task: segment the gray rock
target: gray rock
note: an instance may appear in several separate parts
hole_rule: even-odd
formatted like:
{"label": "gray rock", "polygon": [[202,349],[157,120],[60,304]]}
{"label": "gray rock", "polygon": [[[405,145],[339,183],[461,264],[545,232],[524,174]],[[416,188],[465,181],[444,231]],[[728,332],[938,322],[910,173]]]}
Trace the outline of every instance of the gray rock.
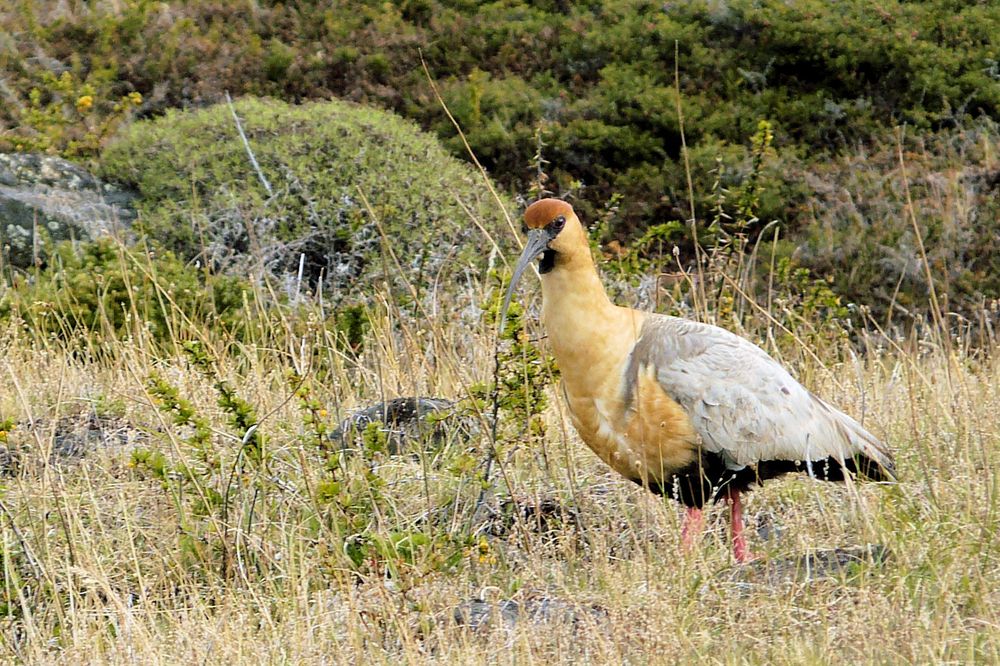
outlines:
{"label": "gray rock", "polygon": [[78,165],[56,157],[38,154],[0,153],[0,242],[5,262],[19,268],[31,266],[43,241],[80,240],[95,239],[104,235],[125,233],[136,216],[131,201],[136,197],[133,193],[100,181]]}
{"label": "gray rock", "polygon": [[133,448],[148,438],[145,432],[121,417],[102,415],[92,412],[84,412],[79,414],[63,416],[55,420],[43,417],[30,422],[20,422],[0,445],[0,478],[17,475],[26,463],[41,464],[47,451],[49,464],[59,464],[80,459],[97,450],[115,448]]}
{"label": "gray rock", "polygon": [[778,558],[765,558],[738,565],[722,573],[722,577],[738,589],[748,592],[756,588],[768,589],[787,584],[807,584],[822,581],[835,581],[850,580],[885,566],[890,557],[889,551],[885,546],[877,544],[860,545],[813,551],[808,553]]}
{"label": "gray rock", "polygon": [[388,452],[393,455],[418,452],[420,447],[440,448],[453,436],[466,441],[475,429],[475,423],[471,416],[463,413],[454,402],[443,398],[423,397],[408,397],[394,399],[359,410],[343,421],[329,437],[343,449],[362,449],[362,436],[368,426],[374,423],[386,436]]}
{"label": "gray rock", "polygon": [[524,497],[517,499],[507,498],[500,502],[497,508],[486,507],[488,512],[485,520],[479,528],[481,532],[496,537],[507,537],[518,529],[517,522],[521,521],[525,529],[545,539],[557,539],[565,536],[567,528],[572,526],[579,527],[580,523],[579,512],[576,507],[565,504],[560,497]]}
{"label": "gray rock", "polygon": [[535,624],[546,624],[550,623],[567,624],[577,628],[590,624],[599,624],[608,620],[607,610],[595,605],[583,605],[548,597],[528,599],[520,602],[512,600],[503,600],[492,602],[476,599],[463,602],[453,610],[453,619],[456,625],[476,631],[501,627],[511,629],[524,621]]}

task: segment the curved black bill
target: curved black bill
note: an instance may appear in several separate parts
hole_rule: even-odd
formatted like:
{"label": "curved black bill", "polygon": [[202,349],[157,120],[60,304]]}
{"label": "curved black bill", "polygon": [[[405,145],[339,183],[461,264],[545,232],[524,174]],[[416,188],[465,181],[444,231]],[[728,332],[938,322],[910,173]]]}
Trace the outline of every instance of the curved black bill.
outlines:
{"label": "curved black bill", "polygon": [[527,241],[514,269],[503,303],[500,314],[499,333],[503,332],[505,326],[507,313],[514,289],[520,278],[525,270],[535,258],[547,249],[547,245],[551,238],[548,232],[544,229],[533,229],[528,232]]}

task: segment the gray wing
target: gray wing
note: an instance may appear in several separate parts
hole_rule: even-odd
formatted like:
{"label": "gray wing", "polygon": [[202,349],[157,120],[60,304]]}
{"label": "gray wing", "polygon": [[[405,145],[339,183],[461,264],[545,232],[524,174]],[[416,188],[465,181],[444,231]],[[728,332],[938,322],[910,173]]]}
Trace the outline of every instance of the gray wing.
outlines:
{"label": "gray wing", "polygon": [[885,446],[853,419],[813,395],[793,378],[783,367],[754,344],[721,328],[668,316],[652,315],[646,321],[630,358],[628,373],[635,373],[652,363],[661,388],[688,412],[706,450],[719,453],[730,467],[736,469],[764,460],[822,460],[830,456],[842,461],[859,453],[870,458],[892,473],[893,459]]}

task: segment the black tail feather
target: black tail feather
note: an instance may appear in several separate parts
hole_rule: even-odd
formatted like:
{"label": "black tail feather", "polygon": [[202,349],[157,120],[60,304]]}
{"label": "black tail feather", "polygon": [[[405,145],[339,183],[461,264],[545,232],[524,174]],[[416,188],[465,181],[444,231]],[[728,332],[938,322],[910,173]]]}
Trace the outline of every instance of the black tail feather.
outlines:
{"label": "black tail feather", "polygon": [[651,482],[646,484],[639,480],[634,480],[641,485],[646,485],[653,492],[676,500],[689,507],[701,507],[709,501],[717,502],[731,489],[744,492],[752,486],[789,473],[804,473],[815,479],[834,482],[845,481],[845,469],[853,475],[871,481],[891,481],[895,479],[894,470],[888,469],[870,457],[860,454],[844,460],[844,464],[834,457],[813,461],[768,460],[737,470],[729,469],[719,454],[702,451],[698,459],[663,482]]}

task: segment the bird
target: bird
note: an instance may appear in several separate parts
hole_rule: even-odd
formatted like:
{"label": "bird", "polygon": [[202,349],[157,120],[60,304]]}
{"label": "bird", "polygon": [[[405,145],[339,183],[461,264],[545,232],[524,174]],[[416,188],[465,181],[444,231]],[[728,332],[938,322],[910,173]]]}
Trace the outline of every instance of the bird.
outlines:
{"label": "bird", "polygon": [[682,547],[690,550],[703,529],[705,504],[723,500],[729,505],[732,554],[739,564],[754,560],[744,532],[742,495],[762,482],[797,471],[828,482],[857,477],[879,482],[896,480],[894,456],[888,447],[850,416],[813,394],[759,346],[721,327],[684,318],[620,307],[610,301],[592,257],[587,231],[569,203],[559,198],[542,198],[528,206],[524,214],[528,238],[513,271],[500,312],[501,331],[518,280],[537,257],[542,293],[541,321],[561,376],[561,393],[571,421],[584,443],[617,473],[657,494],[674,499],[685,507],[681,535]]}

